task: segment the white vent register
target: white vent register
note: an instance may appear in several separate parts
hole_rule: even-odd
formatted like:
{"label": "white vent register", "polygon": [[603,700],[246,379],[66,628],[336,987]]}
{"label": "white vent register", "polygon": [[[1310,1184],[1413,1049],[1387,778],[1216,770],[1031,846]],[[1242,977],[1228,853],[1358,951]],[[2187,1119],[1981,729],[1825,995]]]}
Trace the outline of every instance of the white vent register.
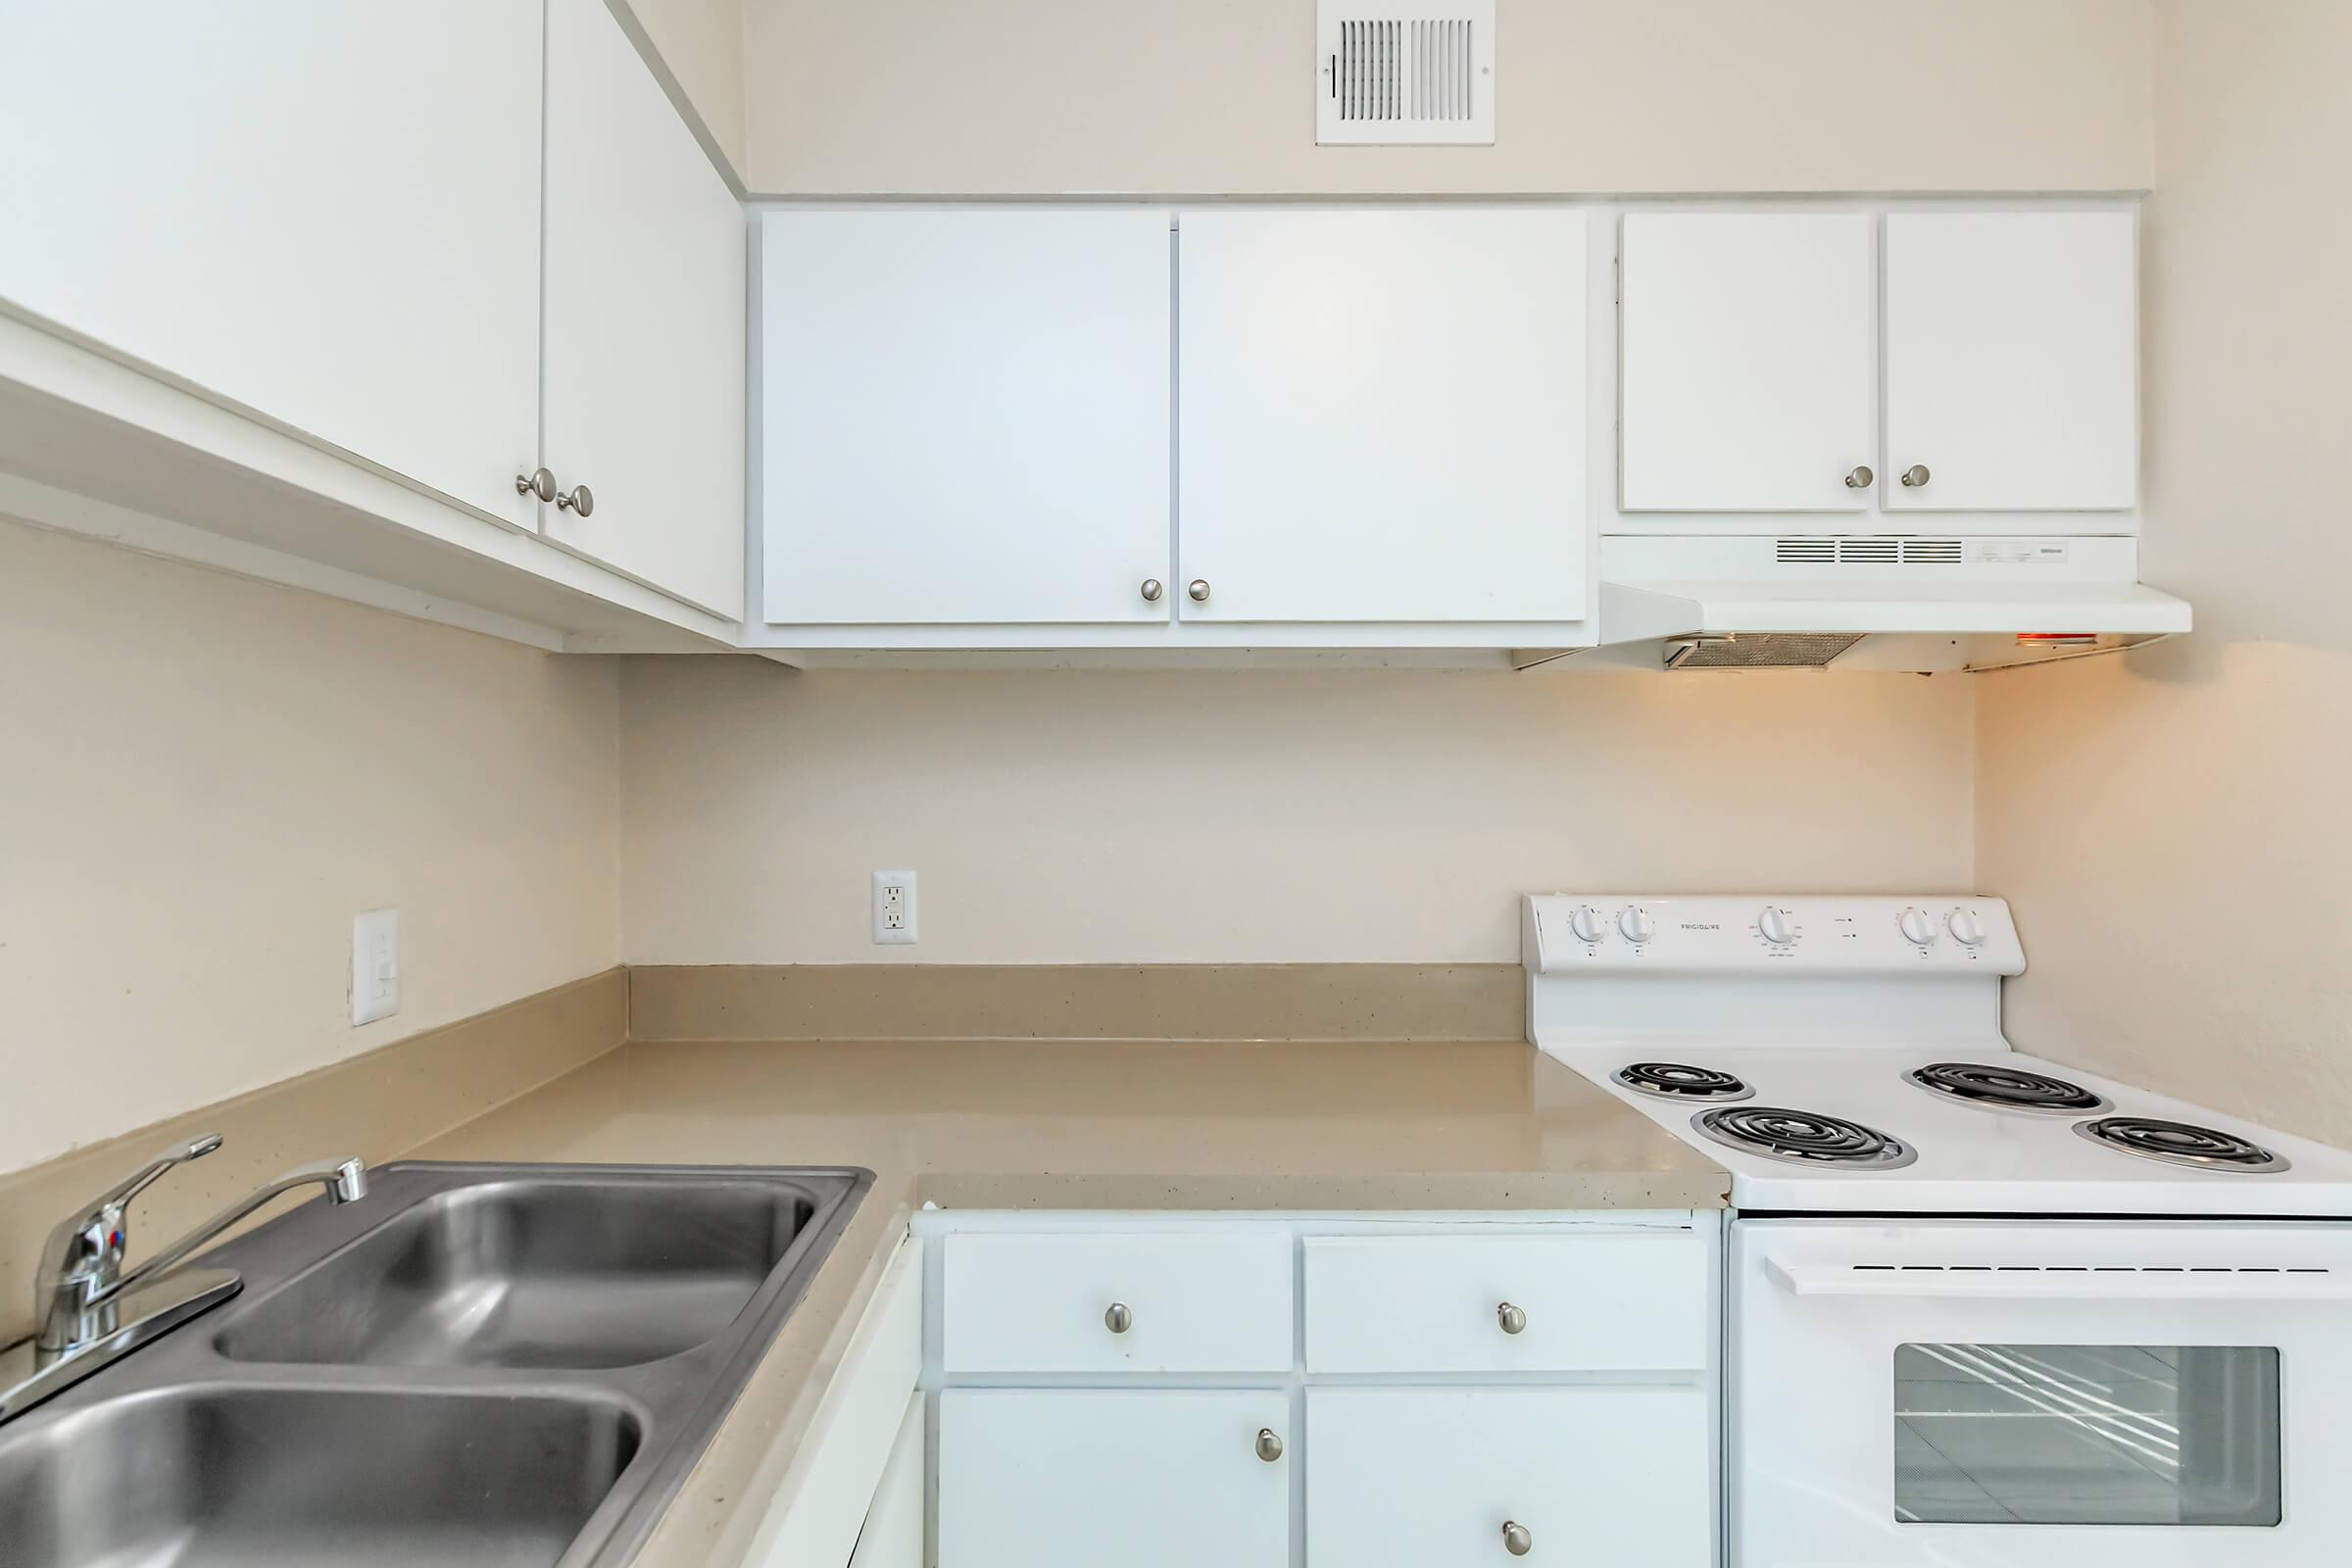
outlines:
{"label": "white vent register", "polygon": [[1318,144],[1490,144],[1494,141],[1495,35],[1494,0],[1319,0],[1316,76]]}

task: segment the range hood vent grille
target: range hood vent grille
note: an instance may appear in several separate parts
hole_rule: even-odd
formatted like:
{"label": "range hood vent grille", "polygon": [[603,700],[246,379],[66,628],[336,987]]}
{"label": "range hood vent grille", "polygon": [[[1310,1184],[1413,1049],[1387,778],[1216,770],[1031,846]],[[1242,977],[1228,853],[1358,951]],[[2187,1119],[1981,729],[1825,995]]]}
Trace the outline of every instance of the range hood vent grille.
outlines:
{"label": "range hood vent grille", "polygon": [[1317,122],[1321,144],[1453,144],[1494,142],[1494,0],[1319,0],[1318,13]]}
{"label": "range hood vent grille", "polygon": [[1965,557],[1964,542],[1957,538],[1930,538],[1907,536],[1785,536],[1776,540],[1775,561],[1784,564],[1923,565],[1963,564]]}
{"label": "range hood vent grille", "polygon": [[1818,668],[1826,666],[1862,640],[1862,634],[1767,633],[1688,639],[1669,643],[1663,658],[1667,668],[1679,670],[1715,669]]}

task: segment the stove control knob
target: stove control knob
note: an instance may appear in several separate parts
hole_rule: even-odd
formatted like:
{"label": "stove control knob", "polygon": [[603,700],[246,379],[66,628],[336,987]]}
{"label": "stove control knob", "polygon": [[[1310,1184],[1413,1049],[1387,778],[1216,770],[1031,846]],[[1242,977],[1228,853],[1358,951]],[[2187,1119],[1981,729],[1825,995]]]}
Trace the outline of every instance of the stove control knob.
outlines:
{"label": "stove control knob", "polygon": [[1589,945],[1596,945],[1604,939],[1607,933],[1607,925],[1600,912],[1589,906],[1580,906],[1571,912],[1569,923],[1571,931],[1576,938]]}
{"label": "stove control knob", "polygon": [[1947,929],[1954,940],[1964,946],[1973,948],[1983,945],[1987,939],[1987,932],[1983,922],[1974,910],[1958,907],[1952,911],[1946,922]]}
{"label": "stove control knob", "polygon": [[1935,924],[1930,916],[1923,910],[1914,907],[1904,909],[1899,916],[1898,925],[1903,937],[1916,946],[1924,948],[1933,944],[1936,934]]}
{"label": "stove control knob", "polygon": [[1794,942],[1797,934],[1796,929],[1785,910],[1769,906],[1761,910],[1756,919],[1756,931],[1767,942],[1776,946],[1787,946]]}
{"label": "stove control knob", "polygon": [[1644,944],[1656,935],[1656,922],[1647,910],[1637,906],[1629,907],[1620,914],[1618,924],[1620,931],[1628,941],[1637,945]]}

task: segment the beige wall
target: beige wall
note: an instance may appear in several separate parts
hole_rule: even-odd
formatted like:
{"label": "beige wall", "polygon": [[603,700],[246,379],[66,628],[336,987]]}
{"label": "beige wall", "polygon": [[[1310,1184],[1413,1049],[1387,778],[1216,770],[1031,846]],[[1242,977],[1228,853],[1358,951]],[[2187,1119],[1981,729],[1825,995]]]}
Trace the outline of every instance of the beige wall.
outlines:
{"label": "beige wall", "polygon": [[1498,142],[1472,149],[1316,148],[1313,124],[1314,0],[746,0],[746,178],[752,190],[778,193],[1254,193],[2136,189],[2149,184],[2148,0],[1499,0]]}
{"label": "beige wall", "polygon": [[[608,967],[617,958],[617,685],[612,661],[554,656],[298,592],[251,583],[0,521],[0,1171],[6,1171]],[[407,966],[402,1012],[360,1030],[348,1025],[349,920],[357,910],[399,905]]]}
{"label": "beige wall", "polygon": [[2157,195],[2147,208],[2147,575],[2197,602],[2196,636],[2143,654],[1984,681],[1981,693],[1980,882],[2016,900],[2034,971],[2009,987],[2008,1017],[2016,1044],[2339,1143],[2352,1144],[2352,831],[2346,831],[2346,780],[2352,777],[2352,626],[2343,610],[2352,570],[2352,516],[2338,482],[2352,429],[2352,101],[2341,75],[2352,55],[2352,8],[2334,0],[2160,4],[2156,24]]}
{"label": "beige wall", "polygon": [[[1959,889],[1971,884],[1971,688],[1963,677],[1778,674],[1276,672],[796,673],[745,660],[632,660],[623,670],[623,880],[630,962],[1517,960],[1517,896],[1537,887]],[[919,874],[918,946],[871,945],[868,873],[874,868],[911,868]]]}

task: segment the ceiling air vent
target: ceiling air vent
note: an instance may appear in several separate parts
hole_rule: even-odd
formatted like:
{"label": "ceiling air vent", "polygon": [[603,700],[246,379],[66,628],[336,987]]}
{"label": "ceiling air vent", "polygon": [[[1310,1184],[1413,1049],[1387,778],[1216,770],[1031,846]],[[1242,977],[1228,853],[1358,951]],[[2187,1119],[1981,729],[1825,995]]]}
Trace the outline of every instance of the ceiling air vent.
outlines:
{"label": "ceiling air vent", "polygon": [[1317,138],[1319,144],[1491,144],[1494,141],[1495,35],[1494,0],[1318,0]]}

